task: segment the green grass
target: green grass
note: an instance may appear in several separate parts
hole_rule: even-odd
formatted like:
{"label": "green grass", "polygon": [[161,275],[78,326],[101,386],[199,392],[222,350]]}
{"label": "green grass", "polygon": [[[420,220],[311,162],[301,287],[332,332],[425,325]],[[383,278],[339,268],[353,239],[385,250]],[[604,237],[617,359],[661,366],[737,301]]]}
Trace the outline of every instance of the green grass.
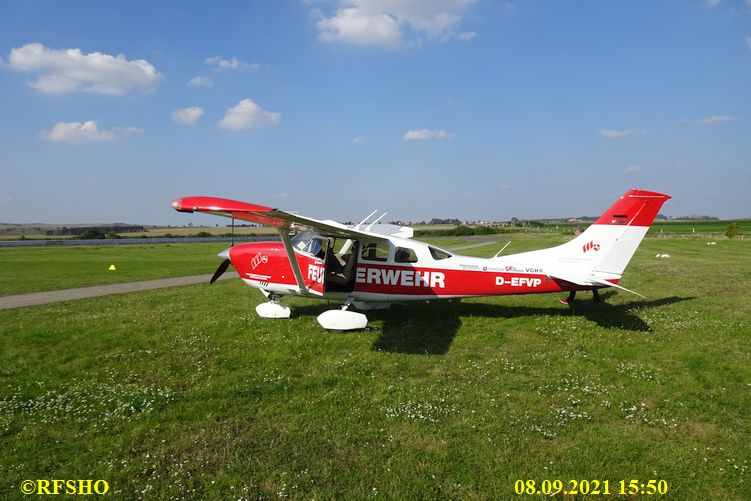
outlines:
{"label": "green grass", "polygon": [[724,235],[728,224],[735,221],[739,227],[741,232],[747,235],[751,233],[751,220],[728,221],[671,221],[667,222],[663,221],[656,221],[649,229],[650,234],[660,233],[675,234],[713,234]]}
{"label": "green grass", "polygon": [[[516,479],[636,479],[666,479],[674,499],[748,499],[751,424],[750,241],[725,241],[709,247],[702,239],[646,239],[624,277],[623,285],[646,294],[647,300],[608,291],[606,305],[593,305],[585,292],[571,310],[557,303],[558,295],[504,297],[400,306],[370,314],[368,331],[333,335],[320,329],[314,317],[335,304],[302,299],[284,299],[293,309],[292,320],[259,320],[253,310],[263,296],[234,281],[114,296],[0,312],[0,498],[19,498],[19,483],[28,478],[105,478],[116,498],[413,498],[512,498]],[[547,245],[565,236],[515,239],[508,252]],[[496,251],[483,246],[466,252],[486,256]],[[657,252],[671,253],[671,259],[654,259]]]}
{"label": "green grass", "polygon": [[[0,248],[0,295],[5,295],[142,280],[212,273],[221,261],[216,254],[230,245],[226,243],[197,244],[127,245],[42,248]],[[116,266],[117,271],[107,271],[111,263]]]}
{"label": "green grass", "polygon": [[[208,243],[204,244],[169,244],[93,246],[40,248],[0,248],[0,295],[19,294],[41,291],[191,275],[213,273],[220,261],[216,254],[230,245],[226,243]],[[449,247],[472,243],[457,237],[445,238],[434,238],[426,240],[436,245]],[[520,241],[529,240],[525,235],[518,235]],[[115,264],[116,271],[108,271],[110,264]]]}

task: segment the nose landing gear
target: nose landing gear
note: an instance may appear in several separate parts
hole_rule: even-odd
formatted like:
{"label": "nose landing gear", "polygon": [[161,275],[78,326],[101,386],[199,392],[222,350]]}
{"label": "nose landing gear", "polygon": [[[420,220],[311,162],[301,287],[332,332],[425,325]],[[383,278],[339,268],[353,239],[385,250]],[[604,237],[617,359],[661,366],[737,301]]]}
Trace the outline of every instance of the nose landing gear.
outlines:
{"label": "nose landing gear", "polygon": [[256,313],[262,318],[278,319],[279,318],[289,318],[291,314],[290,308],[282,305],[279,302],[279,296],[270,292],[262,291],[270,301],[256,305]]}

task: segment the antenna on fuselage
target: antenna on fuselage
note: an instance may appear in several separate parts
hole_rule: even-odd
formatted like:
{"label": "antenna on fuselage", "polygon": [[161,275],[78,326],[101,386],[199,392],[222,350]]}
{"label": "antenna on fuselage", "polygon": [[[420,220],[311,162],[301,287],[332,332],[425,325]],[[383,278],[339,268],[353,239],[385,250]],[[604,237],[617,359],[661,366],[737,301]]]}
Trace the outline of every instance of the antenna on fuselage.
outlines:
{"label": "antenna on fuselage", "polygon": [[364,224],[368,221],[369,218],[376,214],[378,209],[377,209],[372,212],[358,224],[354,226],[354,229],[358,229]]}
{"label": "antenna on fuselage", "polygon": [[381,216],[377,218],[374,222],[370,224],[366,227],[366,231],[369,231],[371,228],[388,214],[388,212],[384,212]]}
{"label": "antenna on fuselage", "polygon": [[508,246],[511,242],[511,240],[509,240],[493,257],[493,258],[497,258]]}

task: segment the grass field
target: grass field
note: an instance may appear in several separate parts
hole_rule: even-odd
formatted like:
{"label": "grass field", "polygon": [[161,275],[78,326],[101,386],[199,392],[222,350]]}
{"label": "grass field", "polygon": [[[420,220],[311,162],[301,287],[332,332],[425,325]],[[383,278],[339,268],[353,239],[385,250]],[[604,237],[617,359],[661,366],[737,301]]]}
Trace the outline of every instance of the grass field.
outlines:
{"label": "grass field", "polygon": [[[225,242],[200,244],[165,244],[114,246],[95,246],[36,248],[0,248],[0,295],[18,294],[59,289],[182,276],[213,273],[221,261],[216,254],[230,245]],[[533,246],[546,241],[553,242],[564,241],[567,237],[560,236],[531,237],[521,234],[514,237],[514,245],[517,251],[528,248],[530,241]],[[458,246],[469,243],[459,237],[429,238],[424,241],[447,247]],[[116,271],[107,271],[111,264],[116,264]],[[488,249],[494,248],[488,245],[485,256],[494,254]]]}
{"label": "grass field", "polygon": [[[216,254],[230,245],[222,242],[218,243],[197,244],[59,247],[53,248],[0,248],[0,295],[17,294],[40,291],[182,276],[212,273],[221,261]],[[115,264],[117,271],[108,271],[110,264]]]}
{"label": "grass field", "polygon": [[[647,300],[608,291],[606,305],[595,305],[585,299],[570,309],[557,303],[558,295],[503,297],[403,306],[367,314],[371,320],[368,331],[334,335],[319,328],[314,316],[336,305],[301,299],[284,300],[293,308],[293,319],[278,321],[259,320],[252,309],[264,298],[237,280],[101,298],[0,312],[0,498],[18,498],[23,479],[106,479],[115,498],[316,498],[513,498],[516,479],[569,479],[666,480],[674,499],[748,499],[751,453],[751,291],[751,242],[723,240],[709,247],[703,239],[646,239],[627,271],[623,285],[646,294]],[[196,252],[172,246],[153,258],[173,264],[183,259],[205,272]],[[548,245],[566,237],[553,235],[516,237],[507,253]],[[492,245],[466,251],[478,255],[492,255],[497,249]],[[209,272],[218,261],[207,246]],[[671,259],[654,259],[657,252],[671,253]]]}

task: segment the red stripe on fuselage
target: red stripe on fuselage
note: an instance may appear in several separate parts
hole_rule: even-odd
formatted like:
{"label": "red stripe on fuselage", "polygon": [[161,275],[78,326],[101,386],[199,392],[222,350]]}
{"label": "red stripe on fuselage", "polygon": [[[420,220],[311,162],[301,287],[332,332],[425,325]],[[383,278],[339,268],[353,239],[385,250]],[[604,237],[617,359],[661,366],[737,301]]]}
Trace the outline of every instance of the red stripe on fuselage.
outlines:
{"label": "red stripe on fuselage", "polygon": [[522,294],[559,291],[563,290],[556,281],[545,275],[537,274],[508,273],[481,271],[444,269],[364,264],[358,265],[356,279],[355,292],[404,295],[467,296],[478,296]]}
{"label": "red stripe on fuselage", "polygon": [[[566,291],[574,289],[581,290],[596,288],[576,285],[541,274],[446,269],[367,263],[358,263],[355,273],[354,297],[359,293],[407,296],[478,296],[511,295]],[[281,285],[296,286],[296,281],[282,244],[278,242],[260,242],[236,245],[230,250],[230,258],[239,276],[247,279]],[[324,267],[323,261],[300,253],[296,254],[306,287],[320,291]]]}

